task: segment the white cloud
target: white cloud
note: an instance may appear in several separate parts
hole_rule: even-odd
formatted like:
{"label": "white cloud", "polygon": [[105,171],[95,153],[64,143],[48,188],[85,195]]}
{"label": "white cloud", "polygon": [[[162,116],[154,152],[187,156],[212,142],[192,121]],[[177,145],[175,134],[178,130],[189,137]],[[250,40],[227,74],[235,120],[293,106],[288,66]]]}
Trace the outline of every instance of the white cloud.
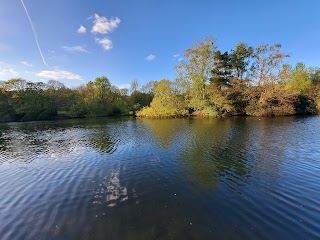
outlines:
{"label": "white cloud", "polygon": [[114,18],[111,18],[110,20],[105,17],[101,16],[101,17],[97,14],[94,15],[94,20],[93,22],[94,24],[91,31],[93,33],[107,34],[111,32],[118,27],[121,22],[121,21],[118,17]]}
{"label": "white cloud", "polygon": [[177,54],[173,55],[174,58],[178,58],[180,55],[181,54]]}
{"label": "white cloud", "polygon": [[37,74],[36,75],[40,77],[49,78],[55,80],[61,79],[78,80],[82,80],[81,76],[73,73],[72,72],[64,71],[42,71]]}
{"label": "white cloud", "polygon": [[48,50],[48,52],[52,53],[56,53],[55,52],[54,50]]}
{"label": "white cloud", "polygon": [[178,60],[179,62],[183,60],[183,58],[179,58]]}
{"label": "white cloud", "polygon": [[14,77],[18,76],[18,72],[14,71],[16,70],[12,68],[4,68],[0,67],[0,76],[5,77],[7,76]]}
{"label": "white cloud", "polygon": [[64,46],[61,48],[70,53],[90,53],[84,48],[86,47],[80,46]]}
{"label": "white cloud", "polygon": [[114,85],[120,89],[130,89],[131,84],[116,84]]}
{"label": "white cloud", "polygon": [[79,29],[76,31],[81,34],[82,34],[86,33],[87,30],[84,26],[80,25]]}
{"label": "white cloud", "polygon": [[25,61],[23,61],[20,63],[26,66],[31,67],[33,66],[33,65]]}
{"label": "white cloud", "polygon": [[0,78],[1,78],[0,80],[6,80],[11,78],[15,78],[19,76],[19,73],[15,70],[14,66],[11,65],[3,62],[0,62]]}
{"label": "white cloud", "polygon": [[97,38],[95,39],[97,43],[101,45],[104,49],[104,50],[108,51],[112,49],[113,45],[112,46],[112,41],[110,39],[106,38],[101,39]]}
{"label": "white cloud", "polygon": [[3,62],[0,62],[0,75],[1,79],[0,80],[3,80],[17,77],[19,75],[18,72],[13,68],[15,67],[11,65]]}
{"label": "white cloud", "polygon": [[145,59],[145,60],[150,61],[151,61],[155,60],[156,56],[152,54],[149,54]]}

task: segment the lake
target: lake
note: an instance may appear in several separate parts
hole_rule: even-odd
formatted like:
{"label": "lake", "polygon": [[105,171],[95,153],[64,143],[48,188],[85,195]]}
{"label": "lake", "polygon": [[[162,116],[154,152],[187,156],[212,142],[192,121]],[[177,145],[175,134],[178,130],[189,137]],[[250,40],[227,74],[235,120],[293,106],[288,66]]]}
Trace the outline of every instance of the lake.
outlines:
{"label": "lake", "polygon": [[131,239],[135,240],[170,239],[320,239],[320,117],[296,117],[256,118],[244,117],[221,119],[152,119],[118,118],[80,119],[75,120],[0,124],[0,239]]}

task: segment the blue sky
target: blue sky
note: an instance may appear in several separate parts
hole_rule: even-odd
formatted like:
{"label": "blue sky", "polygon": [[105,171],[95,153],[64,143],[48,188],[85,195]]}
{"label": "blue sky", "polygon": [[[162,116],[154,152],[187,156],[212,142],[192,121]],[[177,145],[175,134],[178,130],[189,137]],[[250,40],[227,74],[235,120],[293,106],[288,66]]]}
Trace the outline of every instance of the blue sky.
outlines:
{"label": "blue sky", "polygon": [[304,62],[308,66],[320,66],[320,0],[298,1],[275,1],[227,0],[223,1],[205,0],[192,1],[168,0],[157,1],[153,0],[118,1],[102,0],[56,0],[52,1],[36,0],[23,0],[32,22],[39,42],[40,50],[37,45],[29,20],[20,0],[0,0],[0,81],[20,77],[30,81],[46,81],[53,78],[58,80],[70,87],[81,85],[102,75],[107,76],[112,84],[124,86],[137,78],[141,86],[148,81],[166,78],[173,80],[175,76],[174,66],[178,64],[185,49],[192,46],[194,42],[210,35],[217,39],[217,45],[221,51],[231,50],[237,42],[244,41],[253,47],[261,43],[281,43],[284,51],[293,54],[288,63]]}

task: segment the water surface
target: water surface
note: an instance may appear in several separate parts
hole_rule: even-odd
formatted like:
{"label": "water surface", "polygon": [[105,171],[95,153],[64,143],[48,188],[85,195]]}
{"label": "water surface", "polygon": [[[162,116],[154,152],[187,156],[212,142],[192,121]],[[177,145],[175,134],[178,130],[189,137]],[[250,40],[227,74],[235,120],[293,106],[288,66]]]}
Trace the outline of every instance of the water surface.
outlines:
{"label": "water surface", "polygon": [[222,119],[176,119],[158,120],[126,118],[104,118],[93,120],[86,119],[49,122],[8,123],[0,125],[0,239],[147,239],[320,239],[320,117],[248,118]]}

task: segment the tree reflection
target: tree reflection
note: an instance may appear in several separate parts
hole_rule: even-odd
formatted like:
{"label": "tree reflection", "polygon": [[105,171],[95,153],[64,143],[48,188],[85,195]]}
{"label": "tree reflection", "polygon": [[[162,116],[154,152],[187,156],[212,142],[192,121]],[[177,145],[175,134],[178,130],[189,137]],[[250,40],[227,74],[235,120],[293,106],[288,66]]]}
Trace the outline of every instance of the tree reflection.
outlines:
{"label": "tree reflection", "polygon": [[118,141],[113,137],[115,136],[111,134],[106,130],[100,130],[96,132],[91,134],[90,134],[89,138],[90,146],[102,153],[111,154],[115,152],[117,148],[117,145]]}
{"label": "tree reflection", "polygon": [[184,149],[180,154],[180,160],[184,167],[186,174],[196,183],[205,188],[214,186],[219,182],[223,181],[230,187],[244,185],[246,184],[244,176],[249,176],[250,170],[247,165],[244,152],[246,148],[248,133],[245,127],[240,127],[231,120],[209,119],[194,119],[189,127],[190,135],[189,133],[187,143]]}
{"label": "tree reflection", "polygon": [[7,125],[1,125],[0,128],[0,154],[1,156],[1,151],[2,151],[6,150],[7,146],[7,137],[6,137],[4,132],[8,129],[6,126]]}
{"label": "tree reflection", "polygon": [[149,119],[143,118],[138,120],[141,122],[150,132],[158,145],[163,149],[168,150],[174,144],[174,140],[175,140],[178,134],[180,134],[185,126],[185,123],[189,120],[185,119]]}
{"label": "tree reflection", "polygon": [[288,159],[285,157],[287,149],[290,149],[290,142],[295,139],[292,135],[293,134],[292,123],[295,117],[278,117],[274,118],[263,118],[259,119],[255,118],[246,118],[246,123],[250,126],[252,133],[250,137],[250,146],[248,149],[247,154],[248,158],[252,161],[252,171],[253,171],[273,183],[275,183],[278,178],[283,159]]}

